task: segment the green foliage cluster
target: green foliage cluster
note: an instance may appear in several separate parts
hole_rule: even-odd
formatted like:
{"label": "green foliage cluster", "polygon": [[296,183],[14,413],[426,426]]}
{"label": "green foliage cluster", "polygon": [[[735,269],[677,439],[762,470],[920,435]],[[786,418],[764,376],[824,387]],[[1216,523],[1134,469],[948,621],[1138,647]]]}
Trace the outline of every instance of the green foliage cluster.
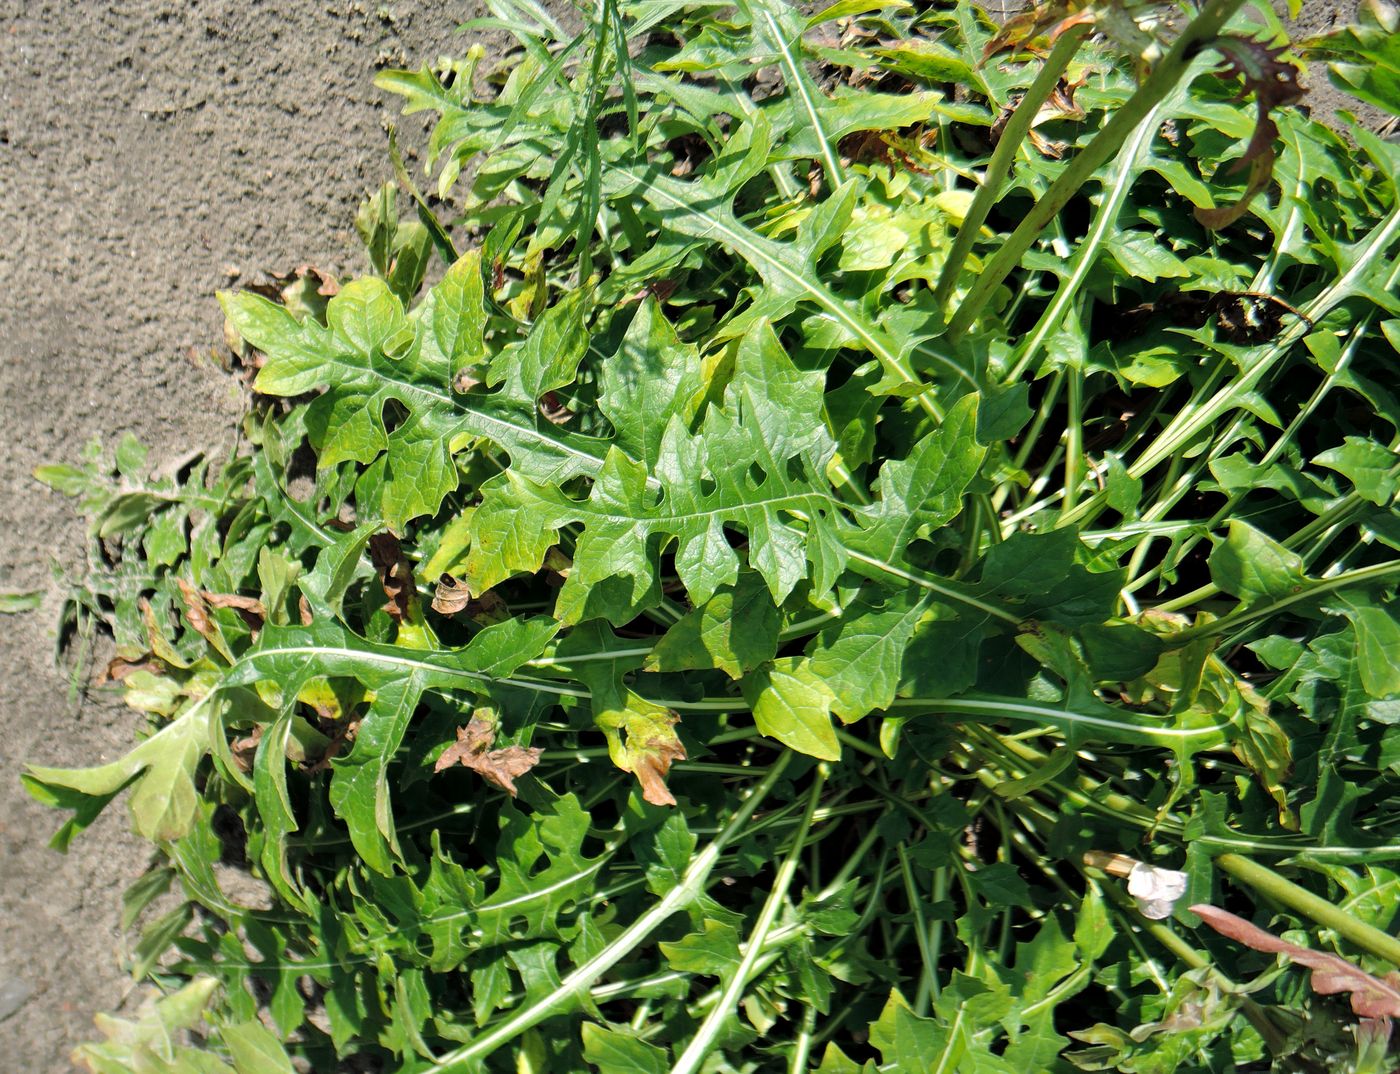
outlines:
{"label": "green foliage cluster", "polygon": [[[128,924],[146,918],[133,960],[168,996],[79,1054],[93,1071],[252,1072],[349,1069],[424,1071],[1062,1071],[1389,1070],[1384,973],[1396,966],[1400,681],[1397,349],[1400,345],[1400,148],[1355,125],[1341,136],[1293,109],[1292,65],[1223,0],[1174,19],[1112,3],[1046,5],[1000,32],[976,7],[845,0],[809,18],[775,0],[725,6],[601,0],[573,34],[530,0],[498,0],[474,28],[508,29],[519,45],[494,67],[483,52],[378,79],[413,112],[433,113],[427,194],[404,169],[360,211],[370,274],[221,296],[253,388],[241,455],[155,481],[136,442],[39,474],[91,516],[90,571],[73,582],[67,628],[115,636],[110,668],[150,730],[125,758],[83,771],[30,767],[29,789],[73,814],[57,838],[64,845],[122,791],[157,858],[127,897]],[[1363,98],[1400,111],[1383,14],[1316,46]],[[1302,944],[1349,957],[1358,1016],[1270,956]],[[1184,873],[1185,899],[1139,907],[1121,878],[1130,863]],[[1298,944],[1206,929],[1189,904],[1221,904]]]}

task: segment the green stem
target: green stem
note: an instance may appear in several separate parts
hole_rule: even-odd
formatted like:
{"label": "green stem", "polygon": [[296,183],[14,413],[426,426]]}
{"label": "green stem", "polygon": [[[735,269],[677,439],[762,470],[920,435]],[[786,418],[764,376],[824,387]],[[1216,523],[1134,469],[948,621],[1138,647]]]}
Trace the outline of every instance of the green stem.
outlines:
{"label": "green stem", "polygon": [[1173,648],[1202,637],[1225,634],[1240,626],[1260,618],[1271,616],[1285,608],[1297,603],[1313,599],[1325,593],[1352,586],[1372,584],[1400,574],[1400,561],[1393,561],[1341,573],[1330,578],[1316,581],[1287,596],[1272,600],[1263,605],[1245,608],[1198,627],[1194,627],[1170,636],[1169,642]]}
{"label": "green stem", "polygon": [[[679,883],[596,955],[575,969],[552,991],[514,1014],[492,1030],[440,1057],[433,1066],[446,1074],[470,1072],[480,1060],[515,1037],[550,1017],[588,991],[604,973],[642,944],[660,924],[695,900],[704,890],[709,876],[725,846],[743,831],[753,813],[781,778],[793,755],[786,750],[774,763],[766,776],[739,808],[721,833],[695,857]],[[750,953],[756,957],[759,944],[752,947]]]}
{"label": "green stem", "polygon": [[1111,120],[1060,175],[991,260],[949,324],[947,334],[953,342],[962,337],[1006,277],[1013,271],[1044,229],[1054,220],[1083,184],[1119,150],[1128,136],[1179,81],[1200,49],[1218,34],[1231,15],[1241,6],[1244,0],[1210,0],[1186,28],[1136,92],[1115,112]]}
{"label": "green stem", "polygon": [[1083,372],[1077,369],[1069,369],[1067,379],[1067,409],[1064,472],[1064,508],[1072,511],[1078,498],[1079,485],[1082,478],[1083,452],[1082,422],[1083,414]]}
{"label": "green stem", "polygon": [[811,788],[804,815],[796,837],[778,870],[772,888],[749,937],[742,960],[713,1007],[684,1051],[672,1067],[672,1074],[696,1074],[734,1010],[764,949],[764,943],[785,900],[827,776],[827,766],[820,765]]}
{"label": "green stem", "polygon": [[1341,935],[1363,950],[1400,968],[1400,940],[1360,920],[1339,908],[1333,903],[1312,893],[1288,880],[1272,870],[1240,855],[1226,852],[1213,859],[1219,867],[1259,892]]}
{"label": "green stem", "polygon": [[923,970],[913,1009],[915,1014],[923,1018],[927,1013],[930,997],[937,999],[939,992],[936,967],[923,908],[923,900],[917,888],[905,844],[900,842],[896,849],[906,895],[912,914],[916,941],[919,948],[923,964]]}
{"label": "green stem", "polygon": [[941,273],[934,296],[935,305],[940,310],[945,307],[982,225],[1001,193],[1003,183],[1041,107],[1053,91],[1063,73],[1078,50],[1089,29],[1086,24],[1072,28],[1060,36],[1040,72],[1017,106],[1007,123],[987,165],[982,182],[958,231],[955,242]]}

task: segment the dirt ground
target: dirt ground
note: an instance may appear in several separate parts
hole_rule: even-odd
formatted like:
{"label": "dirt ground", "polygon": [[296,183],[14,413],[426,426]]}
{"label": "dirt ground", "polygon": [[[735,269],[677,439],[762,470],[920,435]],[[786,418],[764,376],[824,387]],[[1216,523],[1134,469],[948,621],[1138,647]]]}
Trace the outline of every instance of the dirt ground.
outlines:
{"label": "dirt ground", "polygon": [[[453,29],[480,11],[464,0],[418,5],[337,0],[118,0],[114,3],[0,0],[0,387],[5,416],[0,454],[0,591],[48,588],[50,558],[72,563],[84,537],[68,501],[31,480],[36,464],[74,460],[86,441],[133,431],[151,446],[153,462],[228,442],[238,405],[229,382],[188,353],[220,341],[222,320],[212,296],[236,267],[248,275],[310,262],[334,271],[362,270],[352,215],[363,194],[389,177],[382,123],[398,109],[370,84],[377,66],[415,64],[453,50]],[[69,1071],[68,1051],[93,1034],[92,1013],[120,1005],[131,986],[120,968],[119,894],[144,865],[145,851],[127,832],[125,810],[114,808],[62,857],[44,846],[61,818],[27,798],[16,779],[21,760],[78,765],[115,757],[127,748],[136,718],[120,704],[95,698],[74,711],[51,653],[58,597],[52,591],[40,612],[0,618],[0,1070],[19,1072]]]}
{"label": "dirt ground", "polygon": [[[66,680],[50,656],[58,598],[48,578],[51,559],[72,564],[82,545],[81,526],[66,501],[29,477],[39,463],[72,460],[91,437],[110,444],[130,430],[151,446],[153,461],[227,444],[239,404],[228,381],[189,354],[221,339],[221,319],[211,293],[245,275],[310,262],[339,273],[362,267],[351,224],[355,204],[388,176],[382,125],[394,109],[369,82],[377,66],[419,63],[450,51],[453,28],[476,12],[465,0],[426,5],[349,0],[120,0],[114,3],[0,1],[0,396],[5,402],[0,461],[0,590],[49,590],[40,612],[0,619],[0,1068],[28,1072],[67,1070],[71,1046],[91,1036],[93,1012],[120,1008],[130,992],[117,925],[121,891],[143,868],[144,850],[128,833],[125,812],[114,808],[61,857],[44,846],[61,818],[25,797],[16,778],[21,761],[79,765],[112,758],[125,750],[136,718],[109,697],[69,705]],[[1337,17],[1338,4],[1308,2],[1303,22],[1322,29]]]}

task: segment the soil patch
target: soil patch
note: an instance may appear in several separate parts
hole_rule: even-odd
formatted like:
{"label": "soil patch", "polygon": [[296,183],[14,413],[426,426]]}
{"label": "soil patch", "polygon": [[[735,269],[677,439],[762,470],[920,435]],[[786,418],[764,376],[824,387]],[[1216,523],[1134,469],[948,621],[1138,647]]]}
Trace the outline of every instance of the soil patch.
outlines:
{"label": "soil patch", "polygon": [[212,293],[246,276],[311,262],[336,272],[363,270],[352,218],[360,197],[390,177],[382,126],[399,108],[370,84],[376,67],[415,64],[465,46],[452,41],[455,26],[481,12],[467,2],[419,5],[331,0],[125,0],[116,4],[0,1],[0,294],[0,395],[6,402],[5,450],[0,455],[0,590],[50,589],[39,613],[0,618],[0,1063],[13,1071],[69,1071],[68,1051],[93,1035],[93,1012],[120,1007],[132,986],[120,968],[119,893],[143,868],[147,852],[128,832],[124,808],[114,808],[63,856],[45,846],[62,817],[27,798],[16,779],[21,760],[74,765],[115,758],[129,747],[137,717],[110,695],[71,705],[66,680],[51,657],[58,596],[50,581],[50,559],[73,565],[84,541],[68,500],[45,490],[29,476],[38,463],[73,460],[93,436],[110,446],[128,430],[150,445],[152,463],[228,445],[240,404],[231,383],[196,355],[221,339],[222,320]]}

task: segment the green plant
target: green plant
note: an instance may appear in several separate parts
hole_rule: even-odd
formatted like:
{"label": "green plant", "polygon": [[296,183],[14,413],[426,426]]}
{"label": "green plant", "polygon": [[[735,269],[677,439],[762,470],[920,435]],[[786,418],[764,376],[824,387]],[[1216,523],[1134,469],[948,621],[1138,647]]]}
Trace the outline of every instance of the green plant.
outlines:
{"label": "green plant", "polygon": [[[464,60],[379,77],[412,111],[436,112],[425,195],[393,149],[398,178],[360,212],[373,275],[222,297],[243,364],[256,370],[245,457],[167,485],[147,485],[142,461],[40,475],[88,499],[96,552],[74,605],[112,628],[128,700],[153,716],[150,733],[127,757],[93,770],[29,769],[34,794],[75,811],[64,842],[122,790],[160,859],[128,896],[131,920],[177,880],[184,900],[144,928],[135,968],[180,992],[82,1057],[98,1069],[264,1070],[358,1054],[395,1070],[1071,1070],[1385,1070],[1382,1024],[1337,1019],[1288,972],[1218,938],[1161,893],[1141,912],[1116,875],[1178,869],[1168,888],[1343,947],[1378,981],[1398,959],[1392,928],[1400,706],[1396,492],[1400,410],[1390,388],[1400,330],[1400,149],[1355,126],[1347,139],[1302,116],[1289,56],[1231,23],[1240,0],[1211,0],[1200,10],[1047,4],[1000,31],[976,9],[845,0],[810,18],[771,0],[726,7],[600,2],[573,36],[536,4],[498,0],[483,25],[510,29],[520,47],[497,69],[475,45]],[[268,888],[238,902],[220,884],[227,865],[246,865]],[[175,1048],[174,1026],[200,1026],[206,1049]]]}

